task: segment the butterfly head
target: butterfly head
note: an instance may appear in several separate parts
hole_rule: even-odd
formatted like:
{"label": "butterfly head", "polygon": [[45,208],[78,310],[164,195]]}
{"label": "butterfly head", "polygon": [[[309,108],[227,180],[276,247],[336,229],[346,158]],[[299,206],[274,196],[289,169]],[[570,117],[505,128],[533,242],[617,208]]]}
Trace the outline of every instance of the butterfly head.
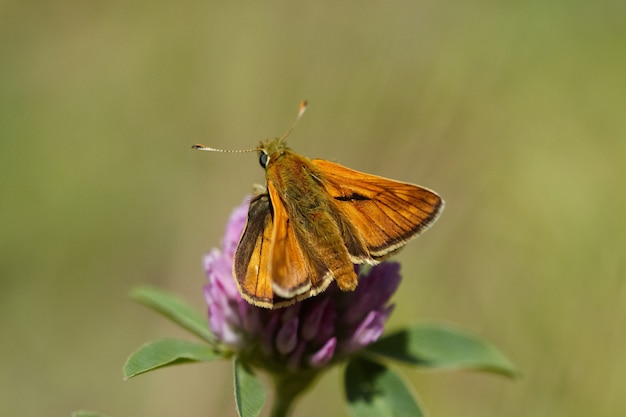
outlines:
{"label": "butterfly head", "polygon": [[288,150],[288,148],[283,138],[274,138],[276,139],[271,139],[261,142],[258,149],[259,151],[259,163],[265,170],[269,164],[275,162],[282,155]]}

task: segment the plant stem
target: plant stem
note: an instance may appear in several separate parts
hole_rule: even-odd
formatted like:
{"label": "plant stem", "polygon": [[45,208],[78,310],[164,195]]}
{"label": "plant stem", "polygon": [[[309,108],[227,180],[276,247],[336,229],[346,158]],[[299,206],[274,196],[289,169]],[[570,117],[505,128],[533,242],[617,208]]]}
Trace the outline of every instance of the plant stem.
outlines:
{"label": "plant stem", "polygon": [[294,374],[278,375],[274,375],[275,398],[271,414],[271,417],[288,417],[291,413],[295,404],[295,399],[303,393],[311,384],[317,375],[317,372],[301,372]]}

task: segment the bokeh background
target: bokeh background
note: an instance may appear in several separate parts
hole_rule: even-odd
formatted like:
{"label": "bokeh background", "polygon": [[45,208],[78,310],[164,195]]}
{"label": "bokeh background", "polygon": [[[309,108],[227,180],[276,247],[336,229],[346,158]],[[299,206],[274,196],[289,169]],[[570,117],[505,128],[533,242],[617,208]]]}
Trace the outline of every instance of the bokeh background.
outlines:
{"label": "bokeh background", "polygon": [[[203,310],[201,255],[219,243],[228,212],[264,177],[255,155],[208,154],[189,150],[194,142],[233,149],[255,147],[258,140],[283,134],[293,119],[300,99],[309,99],[309,110],[288,141],[301,154],[334,160],[353,168],[427,186],[441,193],[448,205],[438,224],[399,255],[404,274],[391,329],[421,320],[447,320],[485,335],[517,364],[525,376],[517,382],[491,375],[403,370],[432,416],[564,416],[623,415],[626,411],[626,225],[626,11],[620,1],[396,1],[293,2],[285,1],[0,1],[0,275],[0,416],[65,416],[78,409],[96,410],[111,416],[234,415],[230,363],[175,367],[123,382],[121,369],[126,357],[145,341],[164,336],[188,336],[128,298],[129,289],[145,283],[176,292]],[[339,372],[333,370],[298,404],[297,416],[346,415]]]}

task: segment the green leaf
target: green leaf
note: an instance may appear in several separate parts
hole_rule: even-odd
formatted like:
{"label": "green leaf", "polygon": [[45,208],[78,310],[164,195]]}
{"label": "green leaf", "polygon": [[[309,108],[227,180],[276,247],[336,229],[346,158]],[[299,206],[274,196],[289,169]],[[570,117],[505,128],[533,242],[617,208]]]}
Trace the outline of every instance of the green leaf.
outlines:
{"label": "green leaf", "polygon": [[131,297],[148,307],[160,313],[202,339],[214,345],[217,345],[217,340],[208,327],[206,314],[201,314],[183,300],[169,293],[153,288],[141,287],[134,289],[131,293]]}
{"label": "green leaf", "polygon": [[262,385],[256,376],[243,364],[237,359],[234,360],[234,385],[236,406],[239,417],[254,417],[258,416],[265,402],[265,391]]}
{"label": "green leaf", "polygon": [[411,390],[397,374],[383,365],[362,358],[356,357],[348,363],[345,373],[345,390],[350,410],[355,417],[376,417],[380,416],[401,417],[417,417],[426,415],[420,408]]}
{"label": "green leaf", "polygon": [[483,338],[468,331],[447,325],[439,324],[426,324],[415,326],[384,337],[377,342],[367,347],[367,351],[406,363],[432,368],[451,369],[468,369],[492,372],[514,377],[518,375],[518,371],[509,359]]}
{"label": "green leaf", "polygon": [[206,345],[175,339],[162,339],[145,344],[128,358],[123,369],[125,380],[143,373],[157,369],[162,367],[192,362],[206,362],[223,357],[210,347]]}

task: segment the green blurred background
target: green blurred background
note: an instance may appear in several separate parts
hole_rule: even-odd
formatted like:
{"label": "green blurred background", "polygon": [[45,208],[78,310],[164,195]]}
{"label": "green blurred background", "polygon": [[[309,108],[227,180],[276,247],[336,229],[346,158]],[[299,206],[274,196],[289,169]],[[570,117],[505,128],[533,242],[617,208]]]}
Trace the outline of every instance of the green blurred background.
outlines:
{"label": "green blurred background", "polygon": [[[201,256],[219,242],[229,211],[264,177],[255,154],[229,155],[193,152],[189,145],[199,142],[222,148],[249,148],[263,138],[281,135],[291,123],[300,99],[309,99],[309,110],[288,142],[301,154],[335,160],[353,168],[424,185],[439,191],[448,204],[439,224],[400,253],[404,274],[391,329],[426,318],[453,322],[485,335],[518,365],[525,377],[516,382],[490,375],[403,370],[433,416],[566,416],[619,415],[626,412],[626,229],[624,218],[626,211],[626,8],[618,1],[583,2],[553,1],[506,2],[486,1],[313,2],[81,1],[0,1],[0,168],[1,172],[0,407],[1,416],[64,416],[77,409],[92,409],[114,416],[235,416],[229,363],[176,367],[123,382],[121,368],[127,355],[148,339],[185,334],[128,298],[129,289],[145,283],[176,292],[203,310]],[[338,371],[332,371],[298,404],[297,416],[347,415]]]}

